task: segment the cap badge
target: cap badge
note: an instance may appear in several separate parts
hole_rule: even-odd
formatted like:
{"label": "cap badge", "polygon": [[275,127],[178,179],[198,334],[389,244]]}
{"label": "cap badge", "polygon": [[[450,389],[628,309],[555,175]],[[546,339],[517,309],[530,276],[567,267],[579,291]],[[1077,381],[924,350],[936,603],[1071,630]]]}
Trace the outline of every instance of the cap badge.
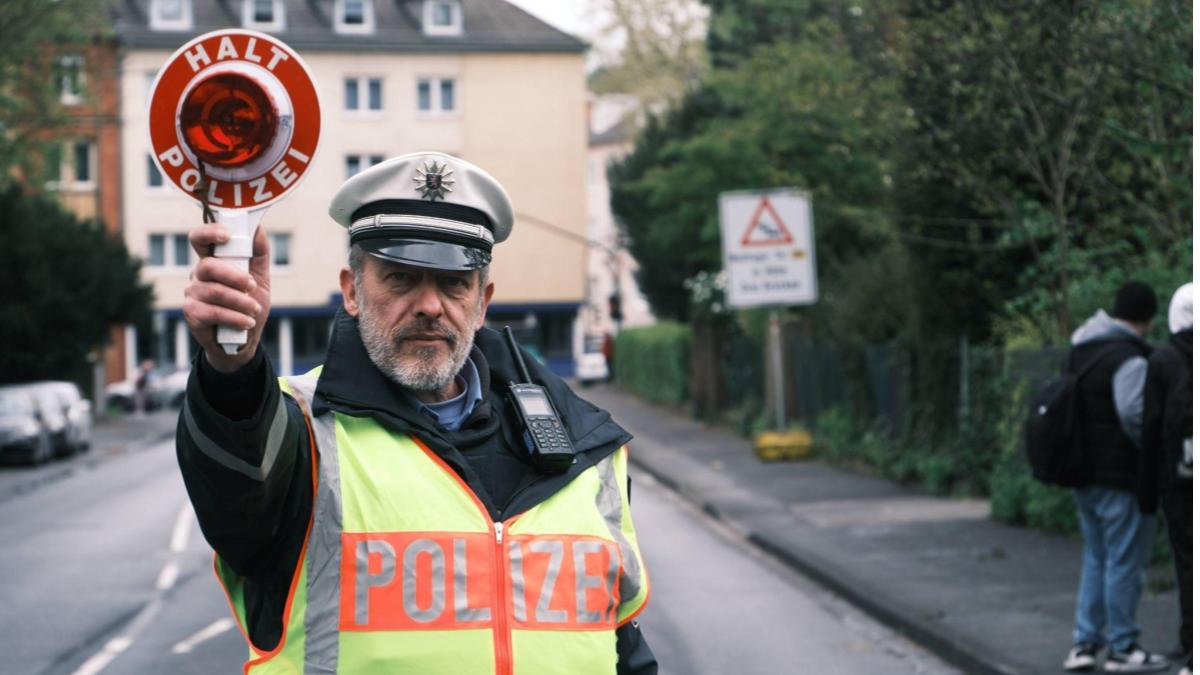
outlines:
{"label": "cap badge", "polygon": [[452,186],[456,183],[450,176],[454,173],[454,169],[448,169],[448,163],[444,162],[440,165],[436,161],[424,163],[423,168],[418,169],[413,181],[417,183],[416,190],[421,193],[422,197],[435,201],[440,198],[444,200],[447,193],[453,192]]}

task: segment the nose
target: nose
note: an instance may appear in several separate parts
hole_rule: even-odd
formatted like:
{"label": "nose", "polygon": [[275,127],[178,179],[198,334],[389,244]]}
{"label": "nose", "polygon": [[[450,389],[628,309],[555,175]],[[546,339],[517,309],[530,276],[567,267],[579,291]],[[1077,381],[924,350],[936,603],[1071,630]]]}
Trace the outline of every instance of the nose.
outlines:
{"label": "nose", "polygon": [[440,318],[444,312],[443,300],[436,282],[431,279],[432,275],[427,275],[416,291],[417,295],[414,302],[414,312],[418,317],[431,318]]}

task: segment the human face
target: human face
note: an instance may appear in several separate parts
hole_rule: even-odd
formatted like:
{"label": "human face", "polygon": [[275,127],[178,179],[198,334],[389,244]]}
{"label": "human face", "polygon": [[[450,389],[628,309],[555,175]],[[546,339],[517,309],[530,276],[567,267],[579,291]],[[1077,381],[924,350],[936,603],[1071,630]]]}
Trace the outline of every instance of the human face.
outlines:
{"label": "human face", "polygon": [[481,326],[494,289],[493,283],[480,287],[480,272],[437,270],[401,264],[366,255],[361,274],[357,279],[349,268],[342,269],[341,282],[346,311],[358,319],[363,342],[373,363],[392,380],[413,391],[418,398],[427,402],[450,399],[459,392],[455,377],[469,356],[475,333]]}

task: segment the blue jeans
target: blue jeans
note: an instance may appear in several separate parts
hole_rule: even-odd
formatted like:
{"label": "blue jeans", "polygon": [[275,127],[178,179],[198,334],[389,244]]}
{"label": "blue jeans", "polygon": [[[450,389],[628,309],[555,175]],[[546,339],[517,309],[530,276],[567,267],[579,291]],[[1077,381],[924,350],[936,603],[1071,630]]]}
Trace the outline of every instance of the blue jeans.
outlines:
{"label": "blue jeans", "polygon": [[[1099,486],[1089,486],[1074,490],[1083,539],[1082,571],[1078,593],[1073,641],[1077,643],[1089,643],[1125,652],[1136,642],[1140,632],[1136,622],[1136,612],[1143,585],[1145,567],[1151,551],[1154,519],[1140,514],[1135,493]],[[1107,638],[1101,633],[1107,629]]]}

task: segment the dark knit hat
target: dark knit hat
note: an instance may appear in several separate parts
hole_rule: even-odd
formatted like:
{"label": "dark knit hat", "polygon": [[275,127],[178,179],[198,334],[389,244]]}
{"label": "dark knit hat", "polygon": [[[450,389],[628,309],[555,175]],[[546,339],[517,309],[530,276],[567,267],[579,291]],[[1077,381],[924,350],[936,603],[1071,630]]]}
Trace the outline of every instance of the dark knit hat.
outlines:
{"label": "dark knit hat", "polygon": [[1148,321],[1156,316],[1158,307],[1156,298],[1152,289],[1146,284],[1134,281],[1130,281],[1121,286],[1116,294],[1111,315],[1115,318],[1136,323]]}

